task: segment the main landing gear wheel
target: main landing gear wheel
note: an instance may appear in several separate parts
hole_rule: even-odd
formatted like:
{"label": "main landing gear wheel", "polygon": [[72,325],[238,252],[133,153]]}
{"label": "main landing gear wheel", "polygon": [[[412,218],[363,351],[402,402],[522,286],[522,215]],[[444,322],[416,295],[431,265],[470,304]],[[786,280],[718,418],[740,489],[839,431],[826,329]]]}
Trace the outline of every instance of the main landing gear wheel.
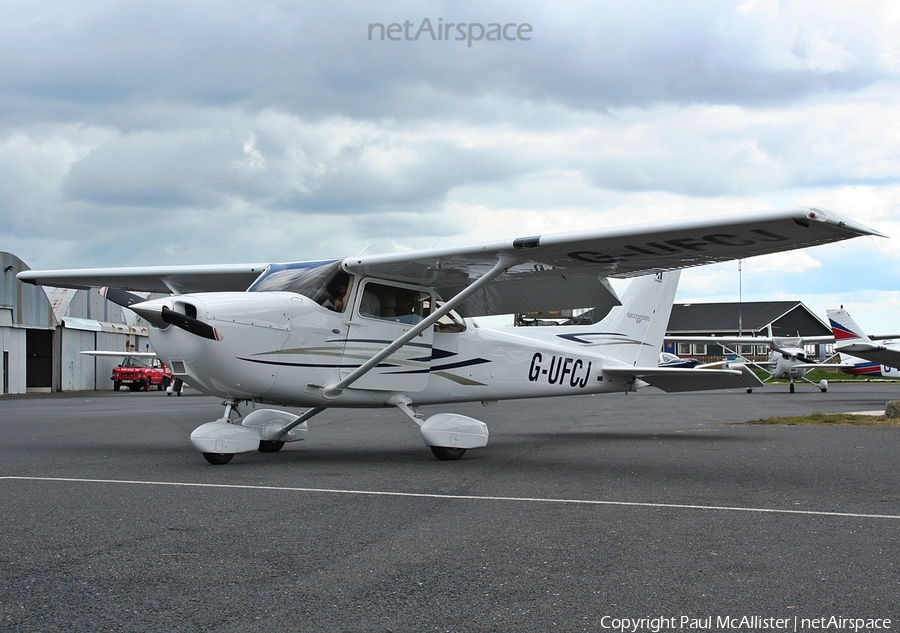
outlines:
{"label": "main landing gear wheel", "polygon": [[259,442],[258,451],[263,453],[276,452],[280,450],[284,446],[285,442],[283,441],[267,441],[263,440]]}
{"label": "main landing gear wheel", "polygon": [[204,453],[203,454],[204,458],[211,464],[216,465],[220,465],[227,464],[234,456],[234,454],[205,453]]}
{"label": "main landing gear wheel", "polygon": [[442,447],[432,446],[431,449],[435,457],[440,460],[457,460],[461,458],[467,450],[460,448]]}

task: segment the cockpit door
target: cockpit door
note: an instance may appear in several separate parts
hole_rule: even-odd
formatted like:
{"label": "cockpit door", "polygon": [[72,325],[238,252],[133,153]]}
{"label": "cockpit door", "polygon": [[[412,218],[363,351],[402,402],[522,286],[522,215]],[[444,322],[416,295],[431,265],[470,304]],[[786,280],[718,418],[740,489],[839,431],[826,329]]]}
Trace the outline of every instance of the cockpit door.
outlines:
{"label": "cockpit door", "polygon": [[[418,322],[427,315],[433,303],[430,293],[423,289],[371,280],[363,280],[355,294],[352,317],[348,324],[348,333],[344,348],[342,368],[342,378],[412,328]],[[351,388],[411,392],[423,390],[428,384],[432,353],[433,331],[431,326],[354,383]]]}

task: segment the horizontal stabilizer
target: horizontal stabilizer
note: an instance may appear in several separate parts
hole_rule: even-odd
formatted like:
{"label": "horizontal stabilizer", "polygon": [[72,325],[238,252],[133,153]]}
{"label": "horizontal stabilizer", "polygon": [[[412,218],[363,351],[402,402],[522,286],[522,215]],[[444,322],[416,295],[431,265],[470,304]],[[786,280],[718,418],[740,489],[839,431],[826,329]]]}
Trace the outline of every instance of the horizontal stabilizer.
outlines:
{"label": "horizontal stabilizer", "polygon": [[733,369],[666,368],[654,367],[605,367],[603,373],[614,376],[637,378],[668,393],[678,392],[724,389],[739,389],[756,388],[764,385],[747,366],[740,366]]}

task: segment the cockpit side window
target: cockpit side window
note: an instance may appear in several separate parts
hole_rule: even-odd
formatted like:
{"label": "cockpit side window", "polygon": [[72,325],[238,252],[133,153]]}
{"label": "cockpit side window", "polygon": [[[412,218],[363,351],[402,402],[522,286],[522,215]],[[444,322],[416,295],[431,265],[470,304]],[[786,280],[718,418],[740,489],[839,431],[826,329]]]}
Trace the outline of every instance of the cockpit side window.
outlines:
{"label": "cockpit side window", "polygon": [[359,303],[358,311],[361,316],[366,317],[412,324],[417,323],[430,314],[431,296],[428,292],[378,283],[369,282],[364,285],[362,294]]}
{"label": "cockpit side window", "polygon": [[[434,328],[435,332],[442,333],[457,333],[466,331],[466,326],[465,322],[455,310],[451,310],[451,311],[436,321]],[[436,306],[440,307],[444,302],[438,301]]]}

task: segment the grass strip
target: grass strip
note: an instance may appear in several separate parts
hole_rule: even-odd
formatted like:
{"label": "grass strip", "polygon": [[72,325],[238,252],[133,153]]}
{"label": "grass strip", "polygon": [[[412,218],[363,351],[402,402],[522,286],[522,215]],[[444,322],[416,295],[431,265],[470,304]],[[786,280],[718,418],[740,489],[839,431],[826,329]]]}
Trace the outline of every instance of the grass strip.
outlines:
{"label": "grass strip", "polygon": [[843,426],[900,426],[900,418],[887,418],[883,415],[876,416],[839,413],[816,413],[809,415],[776,417],[752,420],[743,424],[772,425],[820,425]]}

